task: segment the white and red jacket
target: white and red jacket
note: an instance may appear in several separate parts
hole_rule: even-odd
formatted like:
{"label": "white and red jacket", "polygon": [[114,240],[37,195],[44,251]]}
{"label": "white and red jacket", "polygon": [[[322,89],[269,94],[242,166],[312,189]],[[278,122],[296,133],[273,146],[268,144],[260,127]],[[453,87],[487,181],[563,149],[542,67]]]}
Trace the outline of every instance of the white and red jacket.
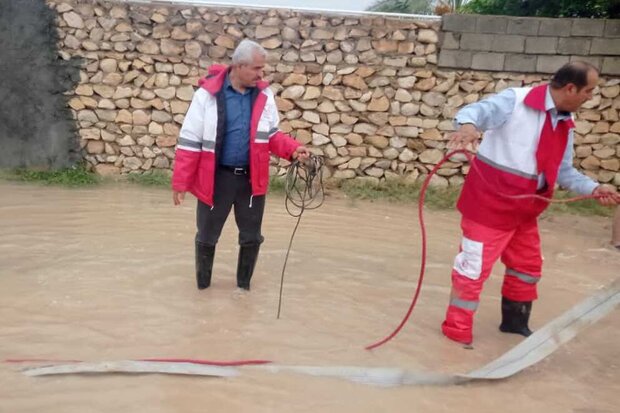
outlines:
{"label": "white and red jacket", "polygon": [[[537,194],[546,197],[552,197],[565,152],[569,151],[572,159],[572,131],[574,125],[571,114],[561,114],[552,120],[552,114],[557,115],[547,84],[531,88],[511,88],[505,96],[514,97],[514,106],[502,109],[499,100],[493,104],[495,108],[501,107],[488,122],[496,124],[486,131],[478,152],[467,177],[457,206],[464,217],[486,226],[501,229],[510,229],[536,218],[548,205],[547,201],[531,198],[514,199],[508,196]],[[591,191],[597,184],[576,171],[570,166],[567,175],[572,182],[580,179],[579,192]],[[488,102],[477,102],[479,113],[489,112]],[[469,120],[459,119],[460,111],[456,122],[465,123]],[[487,129],[473,121],[481,129]]]}
{"label": "white and red jacket", "polygon": [[[229,68],[222,65],[214,65],[209,68],[209,75],[199,81],[200,88],[195,92],[182,126],[177,146],[172,182],[173,190],[181,192],[189,191],[207,205],[213,206],[213,199],[215,172],[225,133],[225,103],[222,88]],[[253,197],[266,194],[269,182],[269,170],[270,152],[284,159],[291,159],[292,154],[300,144],[291,137],[278,130],[279,116],[273,93],[268,87],[268,83],[262,80],[253,91],[250,130],[249,170]]]}

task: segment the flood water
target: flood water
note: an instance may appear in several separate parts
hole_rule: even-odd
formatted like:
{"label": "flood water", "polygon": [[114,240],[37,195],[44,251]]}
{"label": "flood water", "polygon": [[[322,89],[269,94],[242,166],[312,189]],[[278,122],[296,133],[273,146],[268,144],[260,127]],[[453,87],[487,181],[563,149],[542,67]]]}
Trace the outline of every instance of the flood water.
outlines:
{"label": "flood water", "polygon": [[[281,318],[276,319],[281,270],[295,219],[287,215],[281,195],[269,196],[263,226],[265,238],[249,295],[236,292],[237,233],[231,217],[218,244],[211,288],[200,292],[195,288],[193,247],[195,199],[189,197],[181,207],[173,207],[169,191],[116,184],[89,189],[70,189],[0,182],[0,358],[78,359],[92,362],[163,357],[221,360],[268,359],[283,365],[397,367],[420,371],[464,373],[491,361],[521,341],[521,337],[499,333],[502,266],[497,264],[485,289],[476,319],[473,349],[466,349],[442,337],[439,327],[448,301],[450,268],[460,239],[459,215],[452,211],[427,211],[428,266],[420,299],[408,324],[395,339],[370,353],[363,348],[393,331],[407,309],[419,274],[420,244],[416,205],[345,200],[341,195],[329,195],[321,209],[306,212],[297,231],[285,276]],[[445,387],[411,386],[381,388],[336,379],[244,369],[239,377],[227,378],[118,374],[27,377],[19,369],[41,363],[0,363],[0,412],[378,412],[616,412],[620,410],[620,310],[616,310],[543,361],[507,380]],[[529,326],[538,328],[620,276],[620,253],[609,247],[610,218],[554,216],[541,220],[545,268]]]}

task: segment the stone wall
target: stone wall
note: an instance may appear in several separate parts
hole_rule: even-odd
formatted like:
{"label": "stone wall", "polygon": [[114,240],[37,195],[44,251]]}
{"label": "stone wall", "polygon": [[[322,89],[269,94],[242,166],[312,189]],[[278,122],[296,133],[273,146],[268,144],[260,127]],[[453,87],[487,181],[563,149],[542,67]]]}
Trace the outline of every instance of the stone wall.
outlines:
{"label": "stone wall", "polygon": [[[309,14],[286,10],[273,10],[191,7],[153,7],[113,2],[59,1],[49,3],[57,9],[62,58],[83,57],[81,82],[71,97],[70,104],[78,124],[85,158],[97,173],[138,173],[155,169],[169,170],[172,165],[177,136],[198,79],[212,62],[227,62],[238,40],[247,37],[260,42],[270,54],[267,78],[271,81],[281,113],[281,128],[326,157],[329,173],[340,179],[363,179],[376,182],[402,176],[411,181],[428,172],[444,155],[447,133],[453,130],[452,118],[460,107],[506,87],[535,84],[545,80],[545,75],[442,70],[437,67],[439,19],[424,21],[370,16]],[[620,81],[603,77],[594,100],[578,114],[576,164],[601,181],[620,185],[620,124],[618,120]],[[460,184],[468,166],[457,162],[445,164],[434,183],[438,185]],[[273,165],[272,173],[283,173],[284,160]]]}

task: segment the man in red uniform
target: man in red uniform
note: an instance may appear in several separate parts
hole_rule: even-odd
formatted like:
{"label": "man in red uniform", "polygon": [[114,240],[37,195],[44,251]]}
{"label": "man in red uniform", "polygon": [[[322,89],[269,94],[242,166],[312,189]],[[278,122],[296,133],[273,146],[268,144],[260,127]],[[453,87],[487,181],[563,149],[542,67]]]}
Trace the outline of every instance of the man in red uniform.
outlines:
{"label": "man in red uniform", "polygon": [[613,187],[600,185],[576,170],[572,165],[573,133],[574,124],[571,113],[577,111],[581,105],[591,98],[598,81],[598,70],[592,65],[582,62],[572,62],[557,70],[549,84],[533,87],[507,89],[489,98],[464,107],[456,116],[457,130],[452,136],[448,147],[461,148],[477,142],[483,132],[484,137],[463,187],[458,204],[462,217],[461,224],[463,235],[459,253],[455,259],[452,274],[452,292],[442,331],[449,339],[468,344],[473,341],[473,319],[484,282],[490,274],[494,263],[500,258],[506,267],[502,293],[502,313],[501,332],[531,335],[528,323],[533,301],[537,298],[537,283],[541,278],[542,260],[537,218],[548,206],[547,202],[527,196],[535,194],[550,198],[553,194],[556,183],[576,193],[601,195],[601,204],[612,205],[620,200]]}
{"label": "man in red uniform", "polygon": [[250,282],[263,238],[261,228],[269,177],[270,152],[285,159],[307,158],[309,152],[306,148],[278,129],[279,117],[273,93],[262,79],[267,52],[258,44],[249,40],[243,40],[233,53],[231,66],[214,65],[209,70],[209,75],[200,80],[200,88],[196,91],[183,123],[177,147],[172,183],[174,205],[180,205],[187,191],[198,197],[197,212],[197,232],[195,242],[197,288],[202,289],[208,288],[211,280],[215,249],[225,222],[233,206],[239,234],[239,252],[237,270],[237,287],[250,290]]}

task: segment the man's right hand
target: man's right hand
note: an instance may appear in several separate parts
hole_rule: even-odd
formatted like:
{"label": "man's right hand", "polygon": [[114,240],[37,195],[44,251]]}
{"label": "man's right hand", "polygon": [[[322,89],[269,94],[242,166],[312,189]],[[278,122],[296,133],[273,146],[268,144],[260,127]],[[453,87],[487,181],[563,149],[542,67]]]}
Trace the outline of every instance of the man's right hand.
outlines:
{"label": "man's right hand", "polygon": [[466,124],[462,124],[457,131],[451,134],[450,139],[447,145],[449,149],[466,149],[469,144],[472,144],[472,149],[476,149],[478,142],[482,135],[480,131],[471,123]]}
{"label": "man's right hand", "polygon": [[183,201],[185,197],[185,191],[174,191],[173,189],[173,201],[175,206],[178,205],[180,205]]}
{"label": "man's right hand", "polygon": [[598,201],[601,205],[608,206],[616,205],[620,204],[620,194],[617,192],[615,187],[605,184],[603,184],[598,186],[593,190],[592,194],[599,196]]}

